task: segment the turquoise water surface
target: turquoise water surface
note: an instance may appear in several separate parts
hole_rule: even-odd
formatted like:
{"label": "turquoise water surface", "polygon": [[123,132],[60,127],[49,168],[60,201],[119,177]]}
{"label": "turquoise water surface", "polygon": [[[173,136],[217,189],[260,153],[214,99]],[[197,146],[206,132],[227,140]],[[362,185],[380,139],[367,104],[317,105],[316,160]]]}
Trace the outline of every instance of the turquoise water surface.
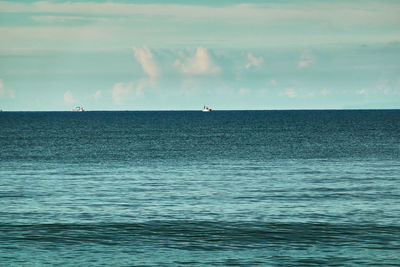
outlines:
{"label": "turquoise water surface", "polygon": [[198,111],[152,112],[0,112],[0,262],[2,266],[78,265],[83,266],[114,265],[118,266],[201,265],[338,265],[395,265],[400,263],[400,110],[354,110],[350,111],[219,111],[204,113]]}

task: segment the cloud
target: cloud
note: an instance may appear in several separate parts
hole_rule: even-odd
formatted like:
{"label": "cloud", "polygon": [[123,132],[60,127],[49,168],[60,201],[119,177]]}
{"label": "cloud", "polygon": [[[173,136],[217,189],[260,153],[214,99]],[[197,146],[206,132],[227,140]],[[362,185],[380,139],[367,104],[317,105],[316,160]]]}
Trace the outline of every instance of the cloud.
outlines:
{"label": "cloud", "polygon": [[248,69],[252,66],[258,67],[259,66],[263,63],[263,59],[260,55],[260,57],[256,57],[252,54],[250,53],[249,52],[247,56],[248,62],[245,67]]}
{"label": "cloud", "polygon": [[65,92],[64,95],[64,103],[69,104],[74,104],[76,101],[71,91],[69,90]]}
{"label": "cloud", "polygon": [[231,18],[247,18],[267,20],[278,20],[283,17],[294,20],[309,17],[313,19],[321,19],[338,23],[338,17],[339,15],[342,23],[357,23],[370,22],[371,19],[375,19],[382,23],[388,21],[397,21],[399,7],[395,1],[383,1],[379,2],[373,1],[366,1],[370,8],[359,9],[359,2],[343,4],[342,0],[336,3],[326,2],[312,2],[306,5],[302,2],[293,1],[292,3],[285,3],[285,9],[278,5],[252,4],[235,4],[222,7],[218,5],[214,6],[208,6],[199,4],[195,5],[171,4],[155,4],[119,3],[110,1],[102,2],[86,2],[82,1],[78,2],[70,1],[61,2],[49,1],[39,1],[28,3],[18,3],[15,1],[0,1],[0,11],[28,13],[53,13],[76,14],[143,15],[147,15],[158,16],[156,15],[187,17],[198,17],[202,18],[221,17],[222,19]]}
{"label": "cloud", "polygon": [[111,20],[110,19],[94,17],[73,16],[32,16],[31,19],[36,22],[45,23],[61,23],[80,22],[108,22]]}
{"label": "cloud", "polygon": [[365,95],[367,93],[365,89],[360,89],[362,90],[357,91],[357,94],[361,95]]}
{"label": "cloud", "polygon": [[99,90],[98,91],[97,90],[93,96],[94,99],[96,100],[100,98],[101,98],[102,94],[102,92],[103,91]]}
{"label": "cloud", "polygon": [[220,72],[220,68],[214,64],[210,55],[209,54],[207,49],[199,46],[196,50],[195,54],[191,57],[185,58],[183,63],[179,60],[175,60],[174,66],[178,67],[183,74],[190,75],[200,75],[217,74]]}
{"label": "cloud", "polygon": [[295,90],[292,88],[288,88],[285,92],[284,94],[288,97],[291,98],[295,98],[297,96]]}
{"label": "cloud", "polygon": [[389,85],[389,81],[387,80],[380,80],[378,84],[378,85],[377,89],[382,92],[386,95],[390,93],[392,90],[391,91],[391,86]]}
{"label": "cloud", "polygon": [[0,79],[0,98],[2,98],[6,93],[2,79]]}
{"label": "cloud", "polygon": [[138,48],[134,47],[133,49],[136,60],[141,64],[143,71],[147,74],[149,78],[153,81],[159,76],[159,70],[151,52],[148,48],[144,47],[142,48]]}
{"label": "cloud", "polygon": [[0,98],[12,98],[16,97],[14,95],[14,91],[10,89],[6,89],[5,87],[2,79],[0,79]]}
{"label": "cloud", "polygon": [[156,81],[160,74],[159,69],[154,59],[152,52],[146,47],[139,48],[133,47],[134,54],[135,58],[141,66],[146,76],[140,79],[137,83],[136,88],[134,88],[134,82],[127,83],[119,82],[114,85],[112,89],[112,98],[115,104],[122,105],[125,99],[134,93],[137,95],[141,95],[143,92],[143,88],[154,85]]}
{"label": "cloud", "polygon": [[298,63],[298,67],[301,68],[306,68],[310,66],[313,62],[313,56],[308,52],[303,52]]}
{"label": "cloud", "polygon": [[[393,1],[367,1],[364,8],[360,8],[358,3],[308,1],[290,1],[290,3],[230,4],[221,6],[217,4],[210,5],[200,2],[196,4],[181,4],[149,3],[139,4],[116,1],[33,1],[18,3],[23,1],[0,1],[0,14],[17,14],[23,18],[16,26],[6,16],[0,30],[1,41],[0,52],[12,53],[16,51],[47,51],[51,49],[68,50],[123,49],[127,43],[144,44],[153,47],[171,48],[177,45],[184,46],[198,45],[199,41],[215,47],[226,46],[239,49],[272,48],[295,45],[307,47],[317,45],[339,43],[359,44],[384,43],[399,39],[398,24],[399,5]],[[238,29],[236,25],[241,25],[240,32],[245,32],[246,38],[237,38]],[[299,21],[308,31],[298,31]],[[26,43],[41,45],[31,45],[27,48]],[[69,23],[62,26],[58,23]],[[364,31],[367,27],[372,31]],[[197,25],[194,31],[192,25]]]}
{"label": "cloud", "polygon": [[329,94],[329,90],[327,88],[323,88],[321,91],[321,93],[324,97],[325,96]]}
{"label": "cloud", "polygon": [[132,93],[133,89],[133,82],[126,84],[122,82],[119,82],[114,85],[112,89],[112,98],[114,102],[115,103],[121,105],[119,104],[123,104],[125,98],[129,96]]}

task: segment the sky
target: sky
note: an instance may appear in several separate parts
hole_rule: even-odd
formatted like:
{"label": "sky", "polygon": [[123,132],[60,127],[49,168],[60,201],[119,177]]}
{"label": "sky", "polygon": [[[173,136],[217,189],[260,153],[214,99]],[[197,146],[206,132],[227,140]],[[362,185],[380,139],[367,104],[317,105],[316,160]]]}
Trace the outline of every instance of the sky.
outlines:
{"label": "sky", "polygon": [[205,105],[217,110],[268,109],[365,109],[400,108],[400,0],[367,0],[341,1],[300,0],[240,1],[234,0],[204,1],[160,1],[0,1],[0,109],[14,111],[67,111],[81,105],[87,110],[200,110]]}

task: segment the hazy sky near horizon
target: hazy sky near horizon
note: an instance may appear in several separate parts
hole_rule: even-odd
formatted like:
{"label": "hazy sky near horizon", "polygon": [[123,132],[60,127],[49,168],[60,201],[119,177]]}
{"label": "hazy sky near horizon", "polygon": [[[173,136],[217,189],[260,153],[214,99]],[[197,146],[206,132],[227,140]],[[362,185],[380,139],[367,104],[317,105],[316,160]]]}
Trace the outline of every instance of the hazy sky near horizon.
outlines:
{"label": "hazy sky near horizon", "polygon": [[205,105],[218,109],[291,109],[400,108],[400,1],[360,1],[277,0],[267,1],[167,1],[0,1],[0,110],[70,110],[76,106],[83,106],[88,110],[163,110],[200,109]]}

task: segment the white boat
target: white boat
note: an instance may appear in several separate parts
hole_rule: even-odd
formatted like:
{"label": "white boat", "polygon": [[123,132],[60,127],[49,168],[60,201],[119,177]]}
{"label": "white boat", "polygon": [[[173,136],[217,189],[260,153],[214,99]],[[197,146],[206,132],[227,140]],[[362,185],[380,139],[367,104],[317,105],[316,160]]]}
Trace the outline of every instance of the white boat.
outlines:
{"label": "white boat", "polygon": [[76,107],[71,111],[83,112],[84,110],[84,108],[82,107],[76,106],[78,107]]}
{"label": "white boat", "polygon": [[204,106],[202,111],[205,112],[210,112],[213,110],[211,108]]}

